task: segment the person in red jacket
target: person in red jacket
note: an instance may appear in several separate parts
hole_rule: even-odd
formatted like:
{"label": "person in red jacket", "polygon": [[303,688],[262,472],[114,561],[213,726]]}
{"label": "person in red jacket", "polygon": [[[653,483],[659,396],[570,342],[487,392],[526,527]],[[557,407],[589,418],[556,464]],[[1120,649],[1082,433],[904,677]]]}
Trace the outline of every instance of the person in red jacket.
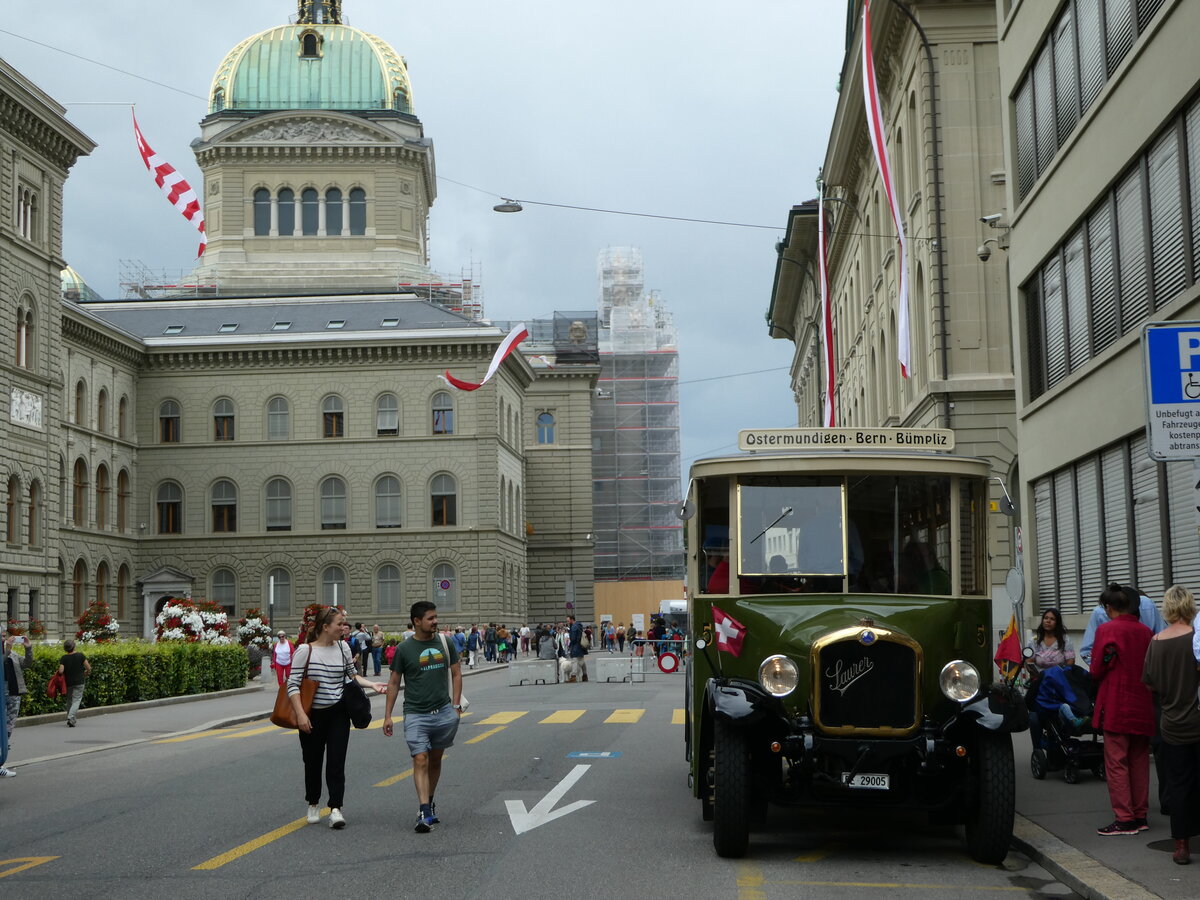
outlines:
{"label": "person in red jacket", "polygon": [[1097,629],[1089,672],[1098,685],[1093,715],[1093,727],[1103,732],[1105,770],[1115,821],[1096,832],[1104,836],[1134,834],[1149,828],[1147,817],[1149,794],[1149,739],[1155,732],[1155,718],[1152,694],[1142,682],[1144,662],[1153,632],[1130,613],[1129,596],[1116,584],[1110,584],[1099,599],[1111,619]]}

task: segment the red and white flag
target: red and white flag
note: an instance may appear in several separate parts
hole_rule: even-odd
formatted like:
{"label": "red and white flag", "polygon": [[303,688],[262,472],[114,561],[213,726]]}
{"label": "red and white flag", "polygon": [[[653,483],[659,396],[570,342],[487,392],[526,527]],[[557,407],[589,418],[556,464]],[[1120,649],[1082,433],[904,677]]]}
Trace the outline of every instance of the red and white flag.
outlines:
{"label": "red and white flag", "polygon": [[819,189],[818,208],[818,265],[821,311],[821,347],[825,378],[822,426],[833,427],[835,423],[835,409],[834,400],[835,382],[832,310],[826,261],[827,249],[827,221],[825,217],[823,183]]}
{"label": "red and white flag", "polygon": [[714,626],[716,634],[716,647],[718,651],[728,652],[735,657],[739,657],[741,652],[746,632],[745,626],[715,606],[712,609]]}
{"label": "red and white flag", "polygon": [[197,257],[203,255],[206,247],[206,235],[203,215],[200,202],[195,192],[181,175],[149,146],[142,134],[134,113],[133,120],[135,137],[140,155],[154,179],[171,204],[200,232],[201,237]]}
{"label": "red and white flag", "polygon": [[898,236],[899,250],[899,285],[897,301],[897,349],[902,377],[909,377],[910,362],[909,351],[910,338],[909,330],[907,242],[886,144],[886,136],[878,94],[873,57],[869,11],[870,0],[863,0],[863,87],[869,135],[890,210]]}
{"label": "red and white flag", "polygon": [[483,380],[478,383],[467,382],[454,377],[446,370],[444,376],[440,376],[447,384],[460,390],[473,391],[483,386],[495,373],[504,360],[510,355],[519,343],[529,336],[526,327],[523,323],[514,327],[501,343],[493,357]]}

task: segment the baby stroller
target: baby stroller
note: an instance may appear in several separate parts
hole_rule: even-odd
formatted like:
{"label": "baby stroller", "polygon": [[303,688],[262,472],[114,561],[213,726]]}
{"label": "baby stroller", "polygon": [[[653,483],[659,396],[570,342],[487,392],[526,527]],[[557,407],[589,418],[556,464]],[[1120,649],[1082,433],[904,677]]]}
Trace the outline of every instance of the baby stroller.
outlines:
{"label": "baby stroller", "polygon": [[[1077,666],[1061,665],[1034,674],[1026,695],[1027,706],[1042,728],[1041,746],[1035,746],[1031,755],[1030,765],[1033,778],[1043,780],[1047,772],[1061,770],[1063,779],[1068,785],[1077,783],[1081,771],[1090,770],[1099,780],[1105,780],[1103,741],[1091,725],[1095,688],[1087,670]],[[1031,731],[1036,743],[1038,730],[1034,727]]]}

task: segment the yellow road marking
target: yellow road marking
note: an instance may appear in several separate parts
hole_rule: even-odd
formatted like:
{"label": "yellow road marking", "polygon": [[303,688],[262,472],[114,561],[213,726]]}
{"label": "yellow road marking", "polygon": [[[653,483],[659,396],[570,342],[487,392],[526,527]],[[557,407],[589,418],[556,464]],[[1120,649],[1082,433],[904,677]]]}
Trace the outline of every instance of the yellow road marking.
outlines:
{"label": "yellow road marking", "polygon": [[762,889],[765,882],[761,868],[755,865],[743,863],[738,866],[737,874],[738,900],[765,900],[767,894]]}
{"label": "yellow road marking", "polygon": [[[57,856],[42,856],[40,857],[26,857],[0,860],[0,878],[15,874],[60,858]],[[11,864],[17,864],[10,868],[2,868]]]}
{"label": "yellow road marking", "polygon": [[480,734],[466,741],[465,743],[470,744],[478,743],[499,732],[504,730],[506,726],[502,725]]}
{"label": "yellow road marking", "polygon": [[479,725],[506,725],[526,715],[529,711],[504,711],[497,712],[486,718],[478,722]]}
{"label": "yellow road marking", "polygon": [[793,861],[803,863],[811,863],[820,861],[838,850],[842,849],[846,845],[836,842],[824,845],[812,852],[795,857]]}
{"label": "yellow road marking", "polygon": [[[306,818],[300,818],[283,826],[195,866],[192,870],[213,870],[221,867],[306,826],[307,822]],[[322,808],[321,815],[328,815],[329,808]]]}
{"label": "yellow road marking", "polygon": [[587,710],[560,710],[541,720],[539,724],[569,724],[578,720]]}
{"label": "yellow road marking", "polygon": [[289,729],[280,728],[272,724],[264,727],[236,733],[218,735],[216,739],[232,739],[253,736],[275,732],[276,733],[289,733]]}
{"label": "yellow road marking", "polygon": [[409,777],[413,774],[413,770],[411,768],[397,775],[388,778],[372,786],[375,787],[387,787],[397,783]]}
{"label": "yellow road marking", "polygon": [[171,738],[155,740],[155,744],[184,742],[214,736],[229,736],[245,727],[246,726],[240,725],[231,728],[227,728],[207,730]]}
{"label": "yellow road marking", "polygon": [[616,709],[604,720],[605,724],[613,723],[626,724],[630,724],[638,722],[645,713],[645,709]]}
{"label": "yellow road marking", "polygon": [[892,882],[866,882],[794,880],[773,881],[769,884],[780,886],[856,887],[865,888],[939,890],[950,890],[958,892],[970,891],[993,892],[1020,892],[1029,893],[1026,887],[1007,886],[987,886],[973,885],[968,889],[959,884],[910,883]]}
{"label": "yellow road marking", "polygon": [[671,722],[672,725],[681,725],[685,724],[685,710],[681,708],[677,708],[673,710]]}

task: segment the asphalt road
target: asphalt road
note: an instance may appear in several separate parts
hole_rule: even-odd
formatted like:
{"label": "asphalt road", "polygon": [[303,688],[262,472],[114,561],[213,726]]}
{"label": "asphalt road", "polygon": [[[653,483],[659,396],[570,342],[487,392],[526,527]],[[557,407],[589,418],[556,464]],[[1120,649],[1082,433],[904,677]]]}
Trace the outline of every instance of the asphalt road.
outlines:
{"label": "asphalt road", "polygon": [[198,734],[159,737],[133,746],[29,765],[0,785],[0,891],[6,897],[302,898],[338,890],[350,895],[390,892],[433,900],[508,896],[552,900],[567,896],[702,896],[759,900],[804,897],[887,897],[895,894],[958,897],[980,892],[1020,896],[1074,896],[1037,865],[1013,852],[1002,868],[972,864],[953,830],[902,817],[864,822],[850,816],[810,820],[775,809],[742,862],[717,859],[709,830],[687,788],[682,733],[682,676],[653,676],[644,684],[594,684],[509,687],[500,671],[468,679],[472,708],[448,754],[437,798],[442,825],[426,836],[411,831],[417,808],[403,738],[384,738],[378,726],[351,735],[344,831],[305,823],[300,754],[296,736],[261,721]]}

